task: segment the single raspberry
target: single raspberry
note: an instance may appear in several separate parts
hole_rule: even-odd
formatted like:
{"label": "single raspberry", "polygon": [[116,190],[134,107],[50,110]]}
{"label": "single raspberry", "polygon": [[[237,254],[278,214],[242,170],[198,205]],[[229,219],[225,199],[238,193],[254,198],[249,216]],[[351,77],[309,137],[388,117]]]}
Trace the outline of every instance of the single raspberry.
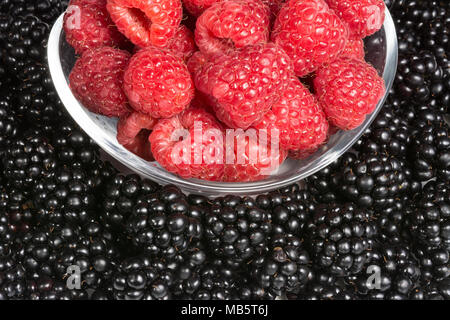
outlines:
{"label": "single raspberry", "polygon": [[130,144],[139,133],[143,130],[151,131],[156,124],[157,120],[148,115],[136,112],[133,112],[121,117],[118,122],[117,127],[117,139],[120,144],[125,145]]}
{"label": "single raspberry", "polygon": [[344,57],[353,58],[361,60],[364,60],[365,55],[364,44],[363,40],[359,38],[354,38],[356,39],[349,39],[340,57]]}
{"label": "single raspberry", "polygon": [[225,146],[226,153],[225,162],[225,167],[223,181],[228,182],[245,182],[261,180],[269,176],[278,169],[279,165],[285,160],[287,153],[283,148],[280,148],[279,141],[276,139],[267,138],[267,136],[261,134],[259,130],[251,128],[245,131],[239,129],[234,131],[227,130],[227,134]]}
{"label": "single raspberry", "polygon": [[344,130],[350,130],[359,126],[365,119],[366,115],[373,111],[385,92],[384,81],[373,67],[364,61],[348,58],[340,58],[331,63],[326,67],[318,70],[314,83],[316,95],[327,116],[330,123]]}
{"label": "single raspberry", "polygon": [[128,45],[127,39],[118,31],[111,19],[106,9],[104,2],[91,0],[72,0],[64,16],[64,29],[66,36],[66,41],[75,49],[76,53],[81,54],[88,49],[93,49],[105,46],[124,48]]}
{"label": "single raspberry", "polygon": [[148,114],[155,118],[168,118],[180,113],[188,106],[194,95],[194,86],[189,72],[182,59],[169,51],[151,46],[141,50],[132,57],[125,71],[124,78],[124,90],[129,99],[131,105],[136,111]]}
{"label": "single raspberry", "polygon": [[241,48],[248,45],[254,45],[260,43],[267,43],[269,36],[269,31],[270,16],[268,7],[264,5],[258,0],[230,0],[215,3],[203,12],[201,16],[197,19],[195,33],[195,40],[198,47],[203,53],[209,56],[220,55],[236,48]]}
{"label": "single raspberry", "polygon": [[153,155],[151,151],[151,146],[149,140],[150,131],[146,130],[142,130],[128,143],[123,145],[126,149],[138,156],[147,161],[154,161],[154,159]]}
{"label": "single raspberry", "polygon": [[293,68],[289,58],[284,51],[272,43],[244,47],[224,56],[216,57],[203,65],[195,74],[195,83],[198,90],[210,96],[209,100],[213,102],[216,116],[229,127],[245,129],[262,118],[269,110],[279,97],[279,93],[285,89],[293,73]]}
{"label": "single raspberry", "polygon": [[161,47],[165,47],[174,36],[180,24],[182,17],[182,7],[181,0],[107,0],[107,9],[112,19],[122,33],[136,45],[144,48],[151,45]]}
{"label": "single raspberry", "polygon": [[348,31],[346,26],[332,10],[330,10],[324,0],[289,0],[282,7],[275,22],[272,34],[272,40],[284,49],[293,62],[296,75],[302,77],[316,70],[320,67],[332,61],[340,55],[344,49],[348,38]]}
{"label": "single raspberry", "polygon": [[383,0],[326,0],[330,8],[334,10],[339,17],[347,24],[349,28],[350,36],[355,37],[363,38],[372,34],[379,30],[383,26],[385,15],[385,5]]}
{"label": "single raspberry", "polygon": [[170,172],[175,173],[184,178],[196,178],[205,180],[218,181],[222,179],[224,168],[224,161],[223,132],[221,126],[213,116],[201,108],[190,107],[182,113],[169,119],[162,119],[158,121],[149,138],[152,152],[156,160],[161,166]]}
{"label": "single raspberry", "polygon": [[125,51],[108,47],[103,47],[95,50],[91,50],[85,51],[81,57],[76,62],[69,76],[70,88],[77,99],[90,111],[110,117],[119,117],[126,114],[130,111],[128,100],[123,90],[123,78],[124,70],[130,59],[130,54]]}
{"label": "single raspberry", "polygon": [[279,100],[274,104],[269,112],[263,117],[261,121],[253,126],[257,129],[266,129],[269,135],[275,130],[279,136],[280,144],[281,147],[288,150],[306,150],[315,148],[323,143],[327,139],[328,123],[325,115],[315,98],[303,84],[299,81],[297,77],[293,76],[290,80],[287,88],[281,92]]}
{"label": "single raspberry", "polygon": [[184,7],[186,8],[189,13],[196,17],[200,16],[203,12],[213,4],[222,0],[183,0]]}
{"label": "single raspberry", "polygon": [[176,54],[182,57],[184,61],[187,61],[194,53],[197,49],[194,39],[194,35],[192,31],[188,29],[185,25],[180,25],[180,26],[175,34],[174,38],[170,40],[168,45],[166,48],[170,50]]}

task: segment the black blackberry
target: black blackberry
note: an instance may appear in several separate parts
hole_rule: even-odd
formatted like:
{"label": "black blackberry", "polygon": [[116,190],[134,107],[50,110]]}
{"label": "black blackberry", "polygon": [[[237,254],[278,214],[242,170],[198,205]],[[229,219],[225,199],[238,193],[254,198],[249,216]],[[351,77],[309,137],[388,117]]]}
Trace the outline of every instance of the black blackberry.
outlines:
{"label": "black blackberry", "polygon": [[444,280],[432,282],[433,283],[416,288],[410,296],[410,299],[415,300],[450,300],[450,279],[444,279]]}
{"label": "black blackberry", "polygon": [[438,124],[429,124],[419,128],[416,128],[412,133],[412,144],[410,150],[410,160],[413,165],[413,171],[417,179],[421,181],[427,181],[435,177],[445,180],[450,180],[450,131],[448,126],[443,120]]}
{"label": "black blackberry", "polygon": [[[338,173],[337,181],[339,181],[340,190],[343,197],[349,201],[353,201],[362,207],[372,207],[376,209],[386,208],[396,202],[402,195],[408,194],[412,194],[418,190],[411,190],[411,181],[408,177],[404,167],[401,162],[396,157],[380,154],[360,154],[356,161],[341,167]],[[415,188],[420,185],[414,184]]]}
{"label": "black blackberry", "polygon": [[166,300],[171,298],[170,287],[173,281],[173,274],[162,261],[145,256],[140,256],[129,258],[122,262],[117,272],[112,277],[114,299],[119,300]]}
{"label": "black blackberry", "polygon": [[416,244],[414,250],[414,254],[419,261],[422,274],[422,282],[426,284],[431,283],[435,281],[439,281],[450,278],[450,261],[449,252],[445,247],[432,248],[420,244]]}
{"label": "black blackberry", "polygon": [[302,235],[305,226],[315,208],[315,203],[309,191],[307,190],[299,190],[295,192],[295,196],[290,200],[276,206],[271,210],[273,234],[292,235],[298,237]]}
{"label": "black blackberry", "polygon": [[[419,265],[412,255],[409,247],[405,244],[401,244],[390,246],[385,243],[378,243],[372,252],[370,260],[365,267],[367,273],[365,272],[358,276],[348,277],[346,281],[355,287],[356,292],[362,299],[401,300],[408,299],[413,292],[419,285],[421,273]],[[372,279],[370,275],[376,275]]]}
{"label": "black blackberry", "polygon": [[49,277],[56,282],[62,282],[67,276],[67,268],[74,265],[79,267],[80,269],[83,288],[89,287],[94,288],[110,279],[120,257],[116,244],[117,239],[110,233],[103,228],[93,220],[82,226],[67,223],[63,225],[47,224],[37,227],[23,236],[20,240],[20,244],[22,248],[20,251],[20,258],[27,272],[29,279],[37,280],[43,277]]}
{"label": "black blackberry", "polygon": [[416,54],[414,53],[407,53],[400,55],[399,60],[398,69],[395,81],[395,92],[405,98],[412,104],[418,105],[425,104],[441,110],[446,111],[450,103],[450,65],[442,68],[438,63],[435,56],[430,51],[422,51]]}
{"label": "black blackberry", "polygon": [[224,259],[231,266],[236,267],[251,260],[259,253],[263,253],[267,247],[267,241],[268,237],[272,231],[271,217],[269,212],[258,207],[253,199],[249,198],[241,198],[237,196],[226,196],[220,200],[220,204],[212,205],[204,217],[205,239],[206,243],[215,256]]}
{"label": "black blackberry", "polygon": [[277,235],[272,238],[267,253],[261,255],[253,260],[249,266],[251,275],[260,287],[269,292],[279,296],[289,293],[295,293],[301,290],[313,276],[311,268],[311,263],[309,255],[303,245],[303,241],[293,236]]}
{"label": "black blackberry", "polygon": [[162,188],[156,193],[145,196],[133,209],[132,214],[127,222],[127,234],[132,240],[136,247],[148,254],[155,256],[163,257],[168,260],[178,259],[179,255],[189,249],[192,243],[202,238],[203,232],[201,219],[198,215],[199,211],[195,207],[191,207],[183,194],[177,187],[168,185]]}
{"label": "black blackberry", "polygon": [[1,30],[0,42],[3,42],[2,51],[2,58],[4,66],[13,74],[17,76],[20,80],[26,80],[29,76],[26,75],[24,71],[31,63],[45,63],[46,51],[46,45],[49,32],[49,26],[38,18],[32,15],[13,17],[9,15],[2,14],[0,17],[0,32]]}
{"label": "black blackberry", "polygon": [[14,257],[8,256],[0,256],[0,300],[10,300],[23,299],[26,293],[27,288],[26,281],[26,275],[25,271],[23,267]]}
{"label": "black blackberry", "polygon": [[[15,113],[13,109],[12,100],[12,94],[0,90],[0,156],[4,157],[3,155],[6,149],[17,136],[21,128],[20,123],[16,117]],[[0,78],[2,77],[0,73]]]}
{"label": "black blackberry", "polygon": [[339,180],[339,171],[355,162],[357,157],[354,153],[348,152],[325,168],[308,177],[306,180],[308,189],[314,197],[314,199],[320,203],[330,203],[338,201],[342,198],[339,193],[339,189],[342,187]]}
{"label": "black blackberry", "polygon": [[36,180],[39,180],[51,174],[57,165],[53,147],[45,136],[40,131],[27,132],[21,137],[14,140],[8,148],[3,160],[4,174],[8,182],[12,187],[20,190],[25,193],[30,192]]}
{"label": "black blackberry", "polygon": [[138,201],[144,201],[143,196],[155,193],[161,188],[157,183],[146,179],[142,179],[137,175],[129,175],[125,176],[121,174],[115,174],[105,185],[105,189],[103,193],[103,198],[101,214],[102,223],[110,228],[112,228],[118,232],[122,232],[125,228],[125,224]]}
{"label": "black blackberry", "polygon": [[288,294],[287,297],[290,300],[357,300],[358,297],[355,295],[351,287],[345,284],[345,282],[333,275],[332,275],[318,271],[314,276],[314,277],[309,283],[306,288],[297,294]]}
{"label": "black blackberry", "polygon": [[332,203],[325,205],[326,204],[318,205],[312,217],[307,226],[306,244],[308,245],[314,265],[327,271],[334,275],[342,276],[360,273],[368,258],[377,229],[372,213],[366,209],[359,208],[355,205],[351,203],[343,204]]}
{"label": "black blackberry", "polygon": [[407,155],[407,148],[409,144],[410,134],[410,129],[407,120],[396,114],[393,106],[389,105],[385,105],[380,113],[372,124],[358,142],[354,146],[355,149],[364,153],[378,153],[395,156],[399,158],[405,158]]}
{"label": "black blackberry", "polygon": [[89,300],[89,295],[86,289],[75,289],[71,290],[67,288],[67,285],[65,281],[58,281],[46,275],[43,275],[38,278],[29,280],[27,282],[27,294],[26,299],[29,300]]}
{"label": "black blackberry", "polygon": [[[28,199],[28,195],[22,192],[18,189],[15,189],[7,184],[0,187],[0,218],[4,227],[4,231],[14,235],[21,234],[30,230],[36,222],[37,218],[36,211],[33,206],[33,203]],[[2,238],[0,234],[0,239]]]}
{"label": "black blackberry", "polygon": [[437,248],[442,246],[450,250],[450,186],[448,182],[442,182],[430,181],[424,186],[422,194],[415,202],[415,208],[409,218],[409,226],[413,235],[419,242],[431,247]]}
{"label": "black blackberry", "polygon": [[44,21],[48,23],[53,23],[63,11],[64,11],[68,4],[68,1],[64,0],[41,0],[32,2],[24,0],[4,0],[2,3],[2,12],[6,12],[12,16],[17,17],[27,15],[34,15],[38,17]]}

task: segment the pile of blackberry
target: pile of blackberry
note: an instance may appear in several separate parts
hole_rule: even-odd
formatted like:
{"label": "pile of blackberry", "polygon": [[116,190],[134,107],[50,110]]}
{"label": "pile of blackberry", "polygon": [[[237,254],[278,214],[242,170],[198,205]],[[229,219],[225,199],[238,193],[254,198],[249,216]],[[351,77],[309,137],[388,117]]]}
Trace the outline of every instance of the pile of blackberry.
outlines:
{"label": "pile of blackberry", "polygon": [[[450,65],[449,60],[450,2],[441,0],[386,0],[397,26],[399,42],[399,67],[393,88],[387,102],[372,125],[351,150],[327,167],[300,183],[253,197],[228,196],[213,198],[193,194],[187,195],[174,185],[162,186],[150,180],[121,173],[105,160],[99,148],[66,114],[50,78],[46,58],[46,41],[51,25],[68,4],[63,0],[2,0],[0,7],[0,299],[65,300],[141,300],[192,299],[196,300],[265,299],[357,300],[362,299],[450,299],[450,142],[448,122],[450,99]],[[81,274],[81,289],[67,288],[69,266],[79,266]],[[379,288],[368,281],[370,270],[380,272]]]}

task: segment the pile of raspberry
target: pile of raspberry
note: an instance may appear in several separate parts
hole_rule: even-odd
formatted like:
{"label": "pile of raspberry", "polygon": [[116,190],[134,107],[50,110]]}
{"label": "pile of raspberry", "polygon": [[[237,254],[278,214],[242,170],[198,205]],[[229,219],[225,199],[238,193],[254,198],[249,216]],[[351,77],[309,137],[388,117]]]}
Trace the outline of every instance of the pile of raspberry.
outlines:
{"label": "pile of raspberry", "polygon": [[262,180],[272,174],[287,157],[302,159],[308,157],[324,144],[336,130],[352,130],[361,125],[368,114],[372,113],[385,92],[384,82],[375,69],[364,60],[364,38],[378,31],[384,22],[385,10],[384,0],[71,0],[64,22],[66,39],[79,57],[70,75],[70,86],[75,96],[90,111],[109,117],[118,117],[117,139],[125,148],[148,161],[156,161],[167,170],[182,177],[215,181],[238,182]]}

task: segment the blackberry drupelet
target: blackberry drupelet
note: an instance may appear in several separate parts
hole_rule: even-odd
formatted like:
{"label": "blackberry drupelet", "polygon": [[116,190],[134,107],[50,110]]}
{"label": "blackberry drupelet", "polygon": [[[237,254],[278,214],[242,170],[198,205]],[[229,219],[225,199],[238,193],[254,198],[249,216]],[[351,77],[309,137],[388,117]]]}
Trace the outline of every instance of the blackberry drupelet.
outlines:
{"label": "blackberry drupelet", "polygon": [[[356,292],[362,299],[403,300],[408,299],[413,292],[419,285],[421,273],[419,265],[412,255],[410,247],[404,244],[392,245],[392,246],[385,243],[377,243],[376,247],[372,251],[370,260],[364,268],[368,271],[367,275],[365,272],[358,276],[349,276],[346,280],[349,284],[354,286]],[[373,279],[369,280],[368,274],[375,274],[373,272],[379,272],[379,284]]]}
{"label": "blackberry drupelet", "polygon": [[156,193],[161,187],[156,183],[146,179],[142,179],[137,175],[134,174],[125,176],[121,174],[117,174],[112,176],[105,185],[105,189],[102,197],[103,199],[101,215],[102,223],[106,226],[113,229],[118,232],[124,232],[126,222],[133,211],[134,208],[137,203],[144,200],[145,195]]}
{"label": "blackberry drupelet", "polygon": [[31,192],[35,182],[52,174],[57,165],[53,147],[45,135],[38,131],[27,131],[20,137],[14,140],[8,148],[6,154],[3,158],[4,175],[10,186],[19,190],[26,195]]}
{"label": "blackberry drupelet", "polygon": [[162,187],[157,193],[150,194],[146,196],[134,207],[131,215],[126,224],[128,235],[138,249],[152,256],[162,257],[169,261],[178,259],[180,254],[184,253],[198,240],[203,236],[203,228],[197,207],[191,207],[185,198],[184,194],[176,186],[170,185]]}
{"label": "blackberry drupelet", "polygon": [[362,209],[351,203],[344,204],[332,203],[326,204],[318,205],[313,215],[306,228],[307,232],[305,241],[308,247],[314,265],[334,275],[343,276],[360,273],[364,265],[367,261],[377,230],[375,222],[371,211],[367,209]]}
{"label": "blackberry drupelet", "polygon": [[410,150],[410,160],[413,165],[413,171],[417,179],[421,181],[427,181],[435,177],[446,181],[450,180],[450,131],[448,126],[443,120],[437,123],[428,124],[422,127],[416,127],[412,133],[412,144]]}
{"label": "blackberry drupelet", "polygon": [[267,240],[272,231],[271,217],[270,212],[257,207],[256,202],[250,198],[241,198],[237,196],[227,196],[219,200],[220,204],[212,205],[204,217],[205,241],[214,255],[225,260],[227,265],[231,267],[237,267],[250,261],[260,253],[264,253],[267,248]]}
{"label": "blackberry drupelet", "polygon": [[309,255],[303,245],[303,241],[296,237],[283,235],[277,235],[272,238],[267,252],[255,258],[249,265],[251,276],[261,288],[275,295],[281,296],[287,293],[296,293],[306,286],[313,276],[311,268],[311,263]]}
{"label": "blackberry drupelet", "polygon": [[[392,205],[399,198],[406,194],[412,194],[418,190],[411,190],[412,183],[400,161],[396,157],[380,154],[360,154],[354,162],[341,167],[337,177],[339,183],[341,195],[349,201],[354,201],[359,207],[372,207],[376,209],[381,209]],[[420,185],[414,184],[415,188]]]}
{"label": "blackberry drupelet", "polygon": [[57,283],[63,281],[67,276],[67,267],[77,265],[80,269],[83,288],[95,288],[110,279],[120,258],[117,246],[117,240],[114,235],[105,230],[95,221],[93,220],[82,226],[71,224],[58,225],[46,223],[37,227],[24,235],[20,240],[22,247],[20,251],[20,258],[27,272],[28,278],[37,281],[43,277],[49,277]]}
{"label": "blackberry drupelet", "polygon": [[140,256],[129,258],[123,261],[117,271],[112,277],[114,299],[119,300],[167,300],[171,298],[170,287],[173,281],[173,275],[164,262],[160,260],[151,258],[147,256]]}

